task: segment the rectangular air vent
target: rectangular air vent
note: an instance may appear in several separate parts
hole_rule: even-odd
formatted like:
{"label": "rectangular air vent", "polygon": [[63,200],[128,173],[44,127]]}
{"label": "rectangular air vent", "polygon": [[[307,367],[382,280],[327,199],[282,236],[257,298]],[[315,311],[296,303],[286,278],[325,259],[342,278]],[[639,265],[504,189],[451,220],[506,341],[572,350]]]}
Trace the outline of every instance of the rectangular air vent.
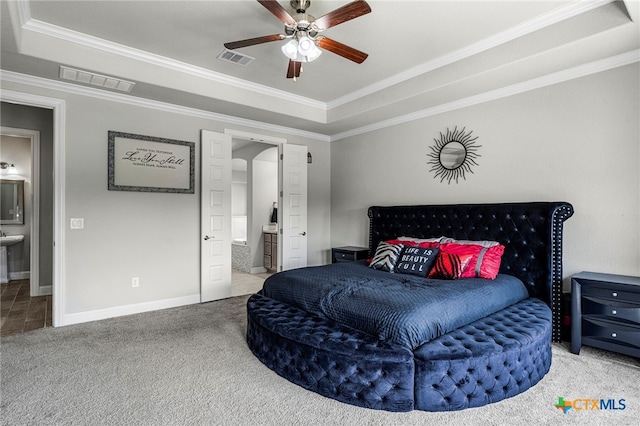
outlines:
{"label": "rectangular air vent", "polygon": [[233,51],[226,49],[220,53],[217,57],[219,59],[236,64],[243,66],[247,65],[255,59],[255,58]]}
{"label": "rectangular air vent", "polygon": [[69,80],[81,83],[89,84],[94,86],[126,92],[130,92],[135,84],[135,83],[117,78],[93,73],[86,71],[71,68],[64,66],[60,66],[59,78]]}

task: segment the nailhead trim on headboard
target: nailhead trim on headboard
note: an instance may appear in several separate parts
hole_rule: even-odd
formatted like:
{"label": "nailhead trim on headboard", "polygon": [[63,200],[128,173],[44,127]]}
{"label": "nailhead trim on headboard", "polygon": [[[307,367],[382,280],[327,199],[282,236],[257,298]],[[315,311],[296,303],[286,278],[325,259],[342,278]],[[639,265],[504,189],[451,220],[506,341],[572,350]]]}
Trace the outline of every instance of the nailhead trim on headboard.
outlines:
{"label": "nailhead trim on headboard", "polygon": [[560,342],[561,338],[560,332],[561,328],[561,312],[562,290],[562,281],[563,277],[562,270],[562,261],[563,223],[573,215],[573,208],[570,204],[566,203],[558,206],[554,211],[552,237],[553,242],[551,260],[552,258],[552,303],[551,303],[553,327],[552,328],[552,342]]}

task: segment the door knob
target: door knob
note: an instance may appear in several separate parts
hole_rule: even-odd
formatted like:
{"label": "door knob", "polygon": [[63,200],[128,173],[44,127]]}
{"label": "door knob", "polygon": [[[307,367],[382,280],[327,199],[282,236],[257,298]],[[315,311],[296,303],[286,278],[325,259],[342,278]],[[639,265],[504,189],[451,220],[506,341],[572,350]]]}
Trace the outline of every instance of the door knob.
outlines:
{"label": "door knob", "polygon": [[306,231],[301,232],[303,233],[299,233],[299,235],[305,236],[306,235]]}
{"label": "door knob", "polygon": [[216,237],[205,235],[204,239],[205,241],[210,239],[214,239]]}

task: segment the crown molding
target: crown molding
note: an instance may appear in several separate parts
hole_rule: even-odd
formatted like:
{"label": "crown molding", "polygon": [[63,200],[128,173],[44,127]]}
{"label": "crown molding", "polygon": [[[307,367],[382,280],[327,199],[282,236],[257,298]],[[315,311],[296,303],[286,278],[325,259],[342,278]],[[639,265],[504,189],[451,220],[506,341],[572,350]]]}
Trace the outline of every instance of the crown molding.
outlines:
{"label": "crown molding", "polygon": [[611,3],[616,0],[594,0],[592,1],[578,1],[546,13],[517,26],[441,57],[437,59],[406,70],[400,73],[328,102],[327,106],[328,110],[344,105],[419,76],[478,54],[555,24]]}
{"label": "crown molding", "polygon": [[447,112],[507,97],[597,73],[638,62],[640,62],[640,48],[607,58],[571,68],[519,83],[514,84],[490,91],[418,111],[398,117],[378,122],[333,135],[331,137],[332,142],[358,135],[428,117]]}
{"label": "crown molding", "polygon": [[83,46],[158,66],[202,78],[261,94],[274,97],[282,100],[326,111],[326,103],[262,85],[254,83],[162,56],[68,29],[31,18],[29,0],[23,0],[15,2],[8,2],[8,7],[12,16],[18,15],[22,27],[13,29],[17,40],[21,40],[22,36],[21,31],[30,31]]}
{"label": "crown molding", "polygon": [[[325,103],[233,77],[158,55],[71,30],[31,18],[29,0],[20,0],[16,2],[8,2],[11,11],[16,7],[23,30],[27,30],[132,59],[137,60],[221,83],[325,111],[341,106],[432,71],[509,42],[528,34],[611,3],[616,0],[578,1],[554,10],[494,36],[483,40],[435,60],[431,61]],[[16,39],[20,39],[21,35],[16,33]]]}
{"label": "crown molding", "polygon": [[322,134],[216,113],[162,102],[139,98],[129,95],[114,93],[82,86],[27,75],[4,70],[0,70],[0,80],[60,91],[169,112],[239,125],[327,142],[333,142],[366,133],[475,105],[511,96],[627,65],[640,61],[640,48],[607,58],[578,66],[519,83],[432,107],[401,116],[331,135]]}
{"label": "crown molding", "polygon": [[331,141],[330,136],[326,135],[278,125],[207,111],[182,106],[158,101],[141,98],[129,95],[111,92],[59,81],[42,78],[0,69],[0,80],[10,82],[59,91],[79,95],[146,108],[206,119],[224,122],[224,123],[245,126],[257,129],[286,134],[327,142]]}

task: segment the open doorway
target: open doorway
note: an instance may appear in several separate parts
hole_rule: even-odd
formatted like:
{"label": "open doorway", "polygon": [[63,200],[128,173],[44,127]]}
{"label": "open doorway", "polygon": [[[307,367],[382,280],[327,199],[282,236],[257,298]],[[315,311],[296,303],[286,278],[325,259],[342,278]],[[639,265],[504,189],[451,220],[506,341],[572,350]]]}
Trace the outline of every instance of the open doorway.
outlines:
{"label": "open doorway", "polygon": [[[232,181],[233,143],[235,139],[257,151],[248,157],[253,165],[258,154],[272,147],[277,147],[276,161],[277,179],[276,199],[280,206],[276,213],[278,223],[275,244],[271,253],[276,255],[276,270],[280,271],[307,266],[307,146],[287,144],[285,139],[274,137],[265,137],[225,128],[224,134],[202,129],[201,166],[202,179],[201,196],[203,201],[201,205],[201,301],[206,302],[232,296]],[[273,215],[273,195],[268,191],[269,206],[264,208],[251,197],[247,196],[247,245],[256,249],[249,257],[253,260],[262,258],[262,266],[250,266],[263,268],[267,256],[264,238],[265,226],[275,232],[270,222]],[[250,180],[249,165],[247,161],[247,185],[257,179],[258,174],[252,169]],[[265,145],[251,144],[260,141]],[[262,248],[262,256],[257,255]]]}
{"label": "open doorway", "polygon": [[277,230],[278,168],[278,145],[234,138],[232,142],[232,296],[254,293],[260,289],[265,278],[277,270]]}
{"label": "open doorway", "polygon": [[5,335],[53,325],[53,284],[54,184],[50,177],[53,173],[53,110],[45,108],[2,102],[2,125],[0,133],[0,161],[10,167],[2,168],[2,212],[0,216],[0,233],[7,236],[0,251],[3,312],[1,334]]}

